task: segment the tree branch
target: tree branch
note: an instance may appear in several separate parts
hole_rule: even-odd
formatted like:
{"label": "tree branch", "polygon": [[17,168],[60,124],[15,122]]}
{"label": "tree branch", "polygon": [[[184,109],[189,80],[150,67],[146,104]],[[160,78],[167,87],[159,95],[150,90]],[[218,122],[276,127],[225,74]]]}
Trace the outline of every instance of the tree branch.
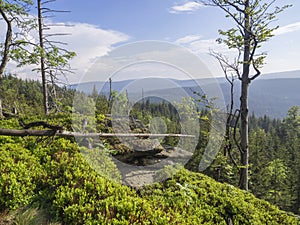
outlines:
{"label": "tree branch", "polygon": [[256,38],[254,38],[254,45],[250,58],[250,62],[252,62],[252,65],[254,69],[256,72],[256,74],[248,79],[251,81],[255,79],[259,76],[260,76],[261,72],[256,65],[254,61],[254,55],[258,44],[258,40],[257,42]]}
{"label": "tree branch", "polygon": [[234,131],[233,138],[235,143],[238,148],[238,150],[242,153],[243,153],[242,149],[238,140],[237,139],[237,134],[236,136],[238,122],[240,117],[240,110],[238,109],[237,108],[234,114],[234,117],[236,117],[236,119],[234,127]]}

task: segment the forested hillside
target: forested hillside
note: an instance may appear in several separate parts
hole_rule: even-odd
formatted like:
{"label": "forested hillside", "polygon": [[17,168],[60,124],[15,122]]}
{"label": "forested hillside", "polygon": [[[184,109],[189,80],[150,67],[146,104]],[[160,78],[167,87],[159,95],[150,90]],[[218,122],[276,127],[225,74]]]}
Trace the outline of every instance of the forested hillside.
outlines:
{"label": "forested hillside", "polygon": [[[120,174],[111,157],[120,154],[126,155],[126,150],[119,148],[114,139],[107,139],[105,148],[100,146],[91,148],[79,147],[74,138],[44,137],[16,137],[0,136],[0,170],[1,174],[0,185],[0,224],[299,224],[298,218],[282,210],[299,213],[299,156],[296,151],[299,146],[299,108],[292,107],[283,121],[271,119],[266,116],[262,118],[251,117],[251,162],[250,193],[234,187],[238,179],[237,169],[221,150],[215,161],[203,174],[188,171],[182,167],[170,179],[137,189],[123,185],[117,181]],[[57,86],[57,92],[64,96],[62,105],[46,117],[41,115],[42,108],[40,91],[41,83],[34,81],[25,81],[7,75],[3,80],[3,93],[9,93],[1,96],[4,104],[4,116],[0,121],[0,128],[23,129],[20,119],[25,124],[37,121],[43,121],[53,125],[60,125],[71,132],[72,91]],[[174,132],[178,127],[172,123],[178,116],[170,103],[145,101],[134,106],[131,116],[140,120],[146,127],[152,117],[160,116],[165,119],[168,125],[168,132]],[[94,95],[97,110],[96,117],[98,132],[111,132],[109,122],[104,115],[108,113],[107,100],[104,96],[98,96]],[[209,133],[208,122],[203,111],[201,116],[202,144],[197,147],[202,151],[206,137]],[[163,146],[176,145],[176,138],[167,138],[162,142]],[[98,166],[97,172],[91,166],[94,161]],[[17,108],[17,113],[10,112],[13,108]],[[233,158],[238,156],[232,151]]]}
{"label": "forested hillside", "polygon": [[[271,74],[263,74],[262,77],[254,82],[249,94],[249,101],[250,113],[254,112],[258,116],[262,117],[266,115],[273,118],[279,118],[281,119],[285,117],[289,108],[295,105],[300,105],[300,96],[296,94],[298,91],[300,84],[300,71],[293,71],[293,78],[289,77],[290,73],[286,72],[279,73],[275,75]],[[167,86],[161,86],[157,87],[149,82],[144,91],[144,95],[162,96],[168,99],[176,99],[176,94],[183,88],[186,93],[192,97],[196,97],[194,92],[203,92],[211,83],[218,82],[222,91],[226,105],[230,104],[231,99],[230,96],[230,84],[222,77],[215,80],[214,78],[197,80],[199,86],[196,86],[196,81],[182,80],[171,80],[179,86],[176,88],[171,88]],[[84,84],[80,84],[80,88],[88,94],[91,94],[94,87],[102,92],[103,95],[108,96],[109,94],[109,82],[88,82]],[[117,81],[113,81],[112,85],[114,90],[120,91],[127,86],[130,82],[134,82],[134,80]],[[235,80],[234,89],[234,99],[235,107],[238,107],[239,103],[239,97],[240,87],[239,83]],[[136,93],[129,93],[129,99],[132,100],[142,95],[141,90],[136,90]],[[67,86],[72,89],[76,89],[77,84]]]}
{"label": "forested hillside", "polygon": [[[273,71],[285,71],[299,68],[295,59],[298,43],[293,32],[299,31],[299,23],[289,17],[289,12],[299,15],[298,10],[285,11],[291,8],[288,1],[247,0],[151,1],[128,1],[124,4],[108,1],[4,0],[0,1],[0,225],[54,225],[183,224],[258,225],[262,224],[281,225],[300,225],[300,109],[297,84],[300,80],[293,71],[291,79],[260,79],[266,62]],[[208,68],[199,56],[205,51],[216,61]],[[283,14],[290,19],[282,20],[287,24],[280,29],[277,23],[278,16]],[[266,61],[269,46],[278,56]],[[266,45],[275,35],[279,37],[279,45]],[[70,17],[61,15],[69,12],[66,7],[71,7],[77,12]],[[214,79],[209,70],[217,71],[223,78]],[[227,22],[219,20],[220,16],[228,18]],[[75,86],[66,86],[71,79]],[[287,43],[293,43],[292,48],[288,49]],[[35,76],[36,80],[24,79]]]}

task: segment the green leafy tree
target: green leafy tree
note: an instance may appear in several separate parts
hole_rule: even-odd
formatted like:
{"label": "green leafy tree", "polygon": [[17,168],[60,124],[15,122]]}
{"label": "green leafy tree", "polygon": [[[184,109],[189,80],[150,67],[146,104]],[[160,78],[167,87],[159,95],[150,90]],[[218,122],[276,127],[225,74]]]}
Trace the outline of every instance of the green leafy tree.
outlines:
{"label": "green leafy tree", "polygon": [[[20,57],[20,55],[24,55],[24,44],[23,40],[25,39],[25,34],[32,28],[31,23],[32,25],[32,20],[28,16],[28,11],[33,3],[31,0],[17,0],[13,1],[7,0],[0,0],[0,19],[3,20],[6,25],[6,31],[3,39],[0,43],[0,93],[1,91],[1,81],[5,70],[8,63],[10,59],[16,59]],[[0,98],[0,118],[2,118],[2,102]]]}
{"label": "green leafy tree", "polygon": [[240,160],[241,166],[239,187],[248,191],[248,173],[249,159],[248,116],[248,94],[250,82],[261,75],[260,68],[263,66],[266,55],[257,53],[260,47],[273,36],[273,31],[276,30],[277,26],[271,27],[270,23],[275,19],[278,14],[288,7],[288,5],[281,7],[274,6],[275,1],[255,0],[257,1],[245,0],[202,0],[202,2],[207,5],[217,6],[226,13],[226,17],[231,19],[235,23],[236,27],[231,28],[226,31],[219,30],[220,35],[224,37],[217,40],[220,43],[224,43],[230,49],[235,49],[237,52],[237,56],[233,63],[228,65],[235,73],[238,78],[241,82],[240,105],[239,109],[240,117],[240,127],[241,139],[238,145],[240,153]]}
{"label": "green leafy tree", "polygon": [[[49,96],[48,85],[52,83],[52,94],[51,98],[55,100],[56,96],[55,85],[58,79],[59,74],[65,75],[65,73],[70,71],[69,64],[69,60],[75,56],[75,53],[67,50],[61,47],[61,45],[65,44],[57,40],[50,39],[50,37],[58,36],[63,34],[53,34],[48,31],[50,29],[43,20],[47,14],[54,12],[54,11],[44,5],[53,1],[47,1],[37,0],[37,4],[38,16],[35,18],[29,15],[29,10],[32,10],[33,5],[33,1],[29,0],[21,0],[11,1],[8,0],[4,1],[0,1],[0,15],[7,25],[5,38],[0,45],[1,60],[0,65],[0,81],[3,76],[6,67],[9,60],[13,60],[17,62],[19,66],[28,65],[36,65],[40,66],[37,70],[41,72],[43,98],[43,102],[45,114],[49,114]],[[37,31],[37,36],[39,37],[38,44],[27,39],[28,33],[32,34]],[[60,12],[56,10],[55,12]]]}
{"label": "green leafy tree", "polygon": [[10,59],[17,59],[25,53],[24,46],[25,45],[24,40],[26,39],[26,35],[32,28],[33,20],[29,18],[28,12],[33,3],[31,0],[17,0],[13,1],[7,0],[0,0],[0,14],[2,19],[6,25],[6,31],[4,39],[0,44],[0,53],[1,57],[0,66],[0,79],[2,79],[6,66]]}

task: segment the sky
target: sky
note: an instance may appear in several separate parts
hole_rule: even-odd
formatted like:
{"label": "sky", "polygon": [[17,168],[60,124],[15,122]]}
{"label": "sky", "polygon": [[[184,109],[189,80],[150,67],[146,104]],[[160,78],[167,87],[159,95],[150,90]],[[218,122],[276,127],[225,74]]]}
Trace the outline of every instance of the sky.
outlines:
{"label": "sky", "polygon": [[[171,43],[186,48],[194,54],[198,56],[202,62],[206,65],[214,76],[222,76],[222,72],[216,60],[208,54],[210,49],[226,53],[232,54],[223,46],[218,45],[215,40],[219,37],[218,30],[229,28],[233,25],[231,20],[226,18],[224,13],[219,9],[215,7],[206,7],[193,1],[183,0],[93,0],[87,1],[79,0],[59,0],[48,4],[49,8],[61,10],[69,10],[69,13],[56,13],[54,17],[50,17],[48,22],[72,25],[67,27],[54,27],[52,32],[65,32],[71,34],[61,38],[68,43],[67,49],[75,51],[77,55],[71,62],[71,66],[75,69],[75,74],[71,75],[70,82],[76,82],[84,74],[99,57],[104,56],[113,52],[121,46],[137,42],[150,40]],[[300,0],[277,0],[276,5],[290,4],[294,5],[279,15],[277,20],[271,24],[275,26],[279,25],[280,27],[269,41],[263,45],[262,50],[268,53],[266,64],[261,71],[264,73],[270,73],[296,70],[300,70],[300,65],[298,53],[300,52]],[[18,68],[20,74],[25,68]]]}

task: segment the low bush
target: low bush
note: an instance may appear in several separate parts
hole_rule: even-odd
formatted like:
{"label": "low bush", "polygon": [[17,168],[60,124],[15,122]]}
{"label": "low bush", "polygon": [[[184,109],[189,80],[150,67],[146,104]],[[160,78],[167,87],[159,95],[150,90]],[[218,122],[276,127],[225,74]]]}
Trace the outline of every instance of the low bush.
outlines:
{"label": "low bush", "polygon": [[[71,225],[88,224],[205,224],[227,224],[231,222],[235,224],[288,224],[300,224],[299,220],[265,201],[255,198],[252,194],[238,189],[230,185],[219,183],[201,173],[193,173],[181,168],[175,173],[172,166],[168,167],[157,176],[163,176],[174,173],[172,177],[162,182],[147,186],[137,191],[120,183],[121,177],[116,166],[111,159],[108,152],[101,148],[89,149],[79,146],[71,139],[56,138],[43,140],[30,137],[16,138],[1,136],[0,141],[0,213],[4,214],[8,211],[25,208],[34,209],[39,206],[46,211],[55,222]],[[29,210],[16,217],[19,221],[35,221],[35,210]],[[8,126],[9,122],[5,121],[0,122]]]}
{"label": "low bush", "polygon": [[163,209],[166,213],[171,212],[175,215],[179,215],[180,222],[183,224],[226,224],[230,220],[235,224],[290,224],[299,224],[299,220],[292,216],[288,216],[286,212],[280,210],[276,207],[265,201],[256,198],[250,193],[246,192],[227,184],[218,183],[211,178],[199,173],[195,173],[185,170],[180,170],[180,172],[165,182],[146,187],[141,193],[142,197],[152,202],[152,205],[156,205],[158,209]]}
{"label": "low bush", "polygon": [[21,206],[29,204],[32,200],[36,193],[37,186],[40,182],[43,175],[43,171],[38,158],[32,155],[30,151],[17,144],[9,143],[1,146],[0,151],[0,175],[1,173],[0,182],[0,211],[7,209],[15,209]]}

